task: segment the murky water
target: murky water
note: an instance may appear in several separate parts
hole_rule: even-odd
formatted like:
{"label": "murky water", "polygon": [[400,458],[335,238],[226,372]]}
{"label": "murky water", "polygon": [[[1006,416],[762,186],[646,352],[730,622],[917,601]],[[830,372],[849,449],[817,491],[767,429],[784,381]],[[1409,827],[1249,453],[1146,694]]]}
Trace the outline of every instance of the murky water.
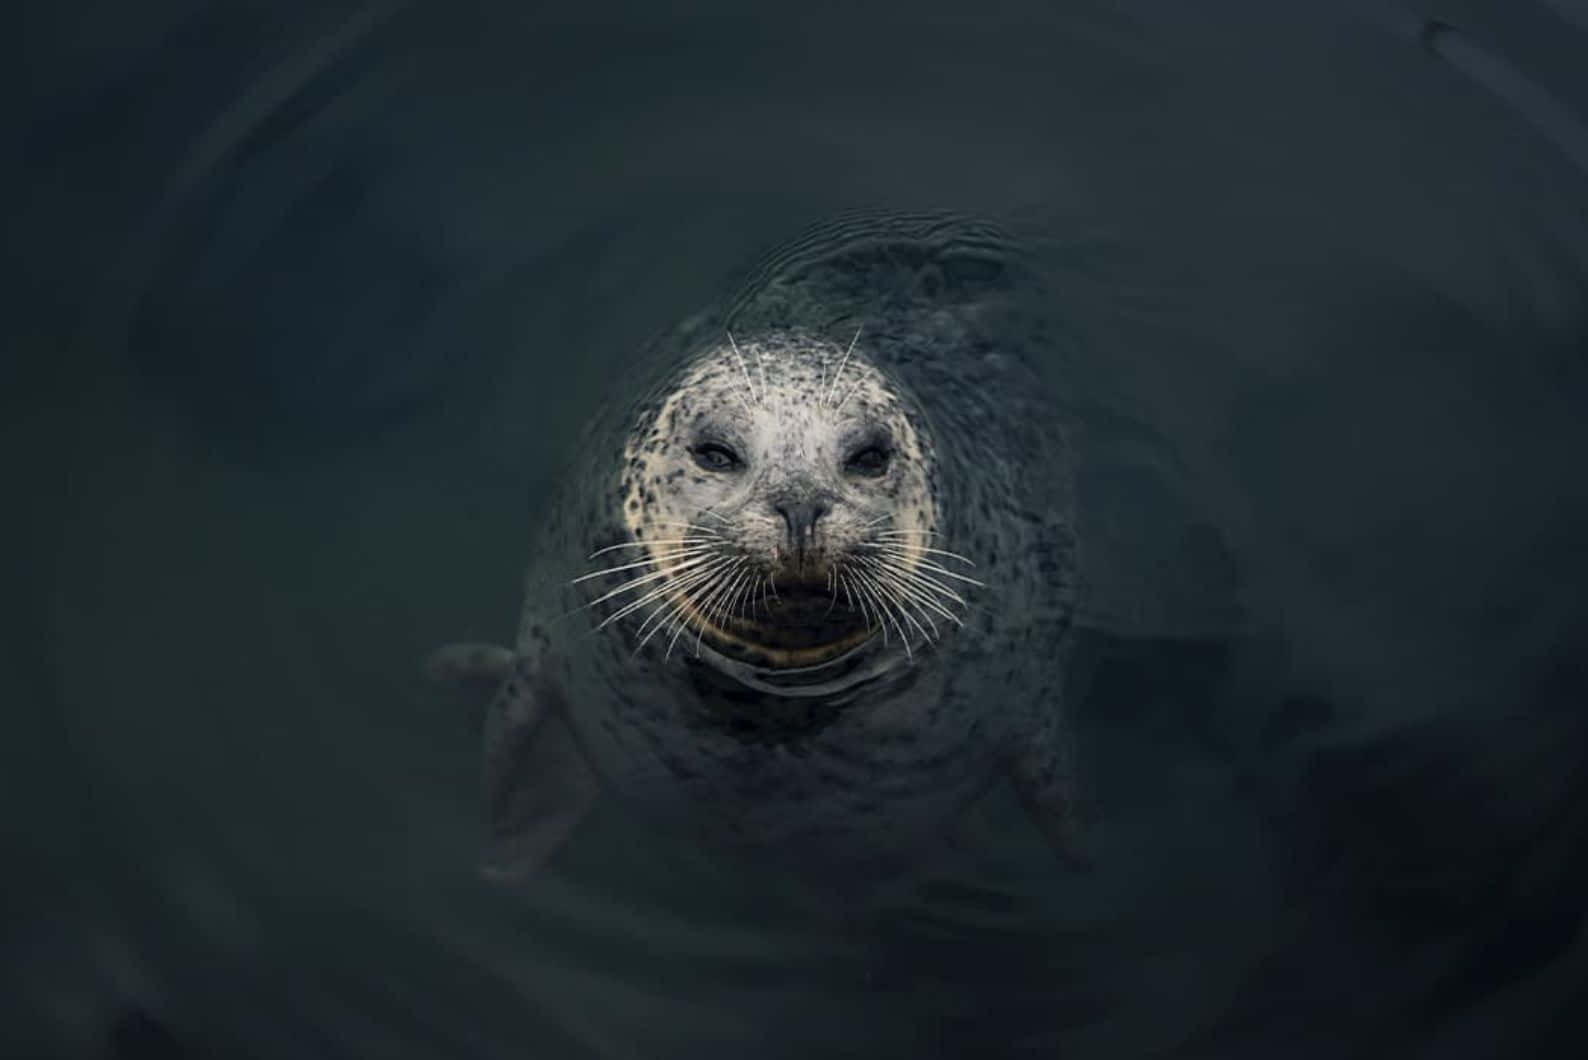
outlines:
{"label": "murky water", "polygon": [[[736,4],[547,10],[503,3],[330,5],[281,3],[27,6],[10,215],[1,459],[8,488],[0,786],[6,813],[3,1052],[17,1056],[488,1057],[1551,1056],[1583,1036],[1588,817],[1584,573],[1588,278],[1586,22],[1572,4],[1442,3],[1436,24],[1380,6],[1138,3],[926,5],[760,12]],[[868,954],[814,917],[778,877],[719,863],[601,814],[541,881],[510,890],[477,879],[478,704],[421,687],[416,660],[442,640],[509,636],[529,531],[583,424],[650,335],[707,304],[749,259],[824,215],[877,206],[1019,217],[1060,293],[1070,353],[1045,368],[1088,434],[1088,503],[1107,541],[1105,606],[1080,643],[1072,691],[1083,759],[1108,825],[1101,866],[1090,878],[1064,873],[1004,796],[977,809],[956,852],[886,899],[875,946],[911,974],[867,986]]]}

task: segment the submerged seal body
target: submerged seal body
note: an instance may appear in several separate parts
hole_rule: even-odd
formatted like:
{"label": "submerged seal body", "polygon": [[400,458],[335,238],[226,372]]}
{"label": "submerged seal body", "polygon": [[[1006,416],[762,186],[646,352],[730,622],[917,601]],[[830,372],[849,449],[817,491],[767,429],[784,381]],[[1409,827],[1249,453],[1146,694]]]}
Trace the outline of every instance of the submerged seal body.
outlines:
{"label": "submerged seal body", "polygon": [[990,228],[954,219],[889,217],[837,224],[793,243],[754,274],[739,297],[663,341],[647,378],[589,430],[578,467],[546,520],[529,572],[515,647],[449,646],[433,659],[437,671],[500,681],[486,724],[486,785],[494,841],[486,866],[503,875],[531,870],[561,843],[604,792],[650,819],[801,863],[879,866],[906,863],[972,801],[1007,778],[1060,852],[1075,853],[1069,761],[1060,693],[1067,630],[1073,617],[1076,546],[1066,439],[1026,359],[1041,352],[1040,297],[1009,241]]}

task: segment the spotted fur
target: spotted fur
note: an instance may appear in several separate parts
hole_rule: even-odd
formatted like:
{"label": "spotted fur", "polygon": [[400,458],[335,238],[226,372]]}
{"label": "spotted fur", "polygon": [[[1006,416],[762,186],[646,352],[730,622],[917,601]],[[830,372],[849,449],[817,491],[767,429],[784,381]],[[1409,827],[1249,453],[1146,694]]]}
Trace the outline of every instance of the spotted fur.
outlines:
{"label": "spotted fur", "polygon": [[[657,571],[678,573],[702,562],[698,549],[676,546],[694,525],[697,545],[704,535],[732,537],[733,549],[770,574],[746,585],[775,593],[777,570],[787,567],[788,531],[778,509],[779,497],[818,497],[825,510],[812,535],[823,558],[840,557],[866,539],[868,529],[884,525],[894,540],[923,543],[937,535],[936,472],[919,413],[870,361],[858,332],[847,346],[804,333],[778,331],[741,343],[728,335],[684,365],[659,406],[646,410],[632,429],[624,451],[624,527],[635,541],[649,542],[648,559]],[[701,440],[735,448],[747,459],[742,474],[716,474],[699,466],[690,449]],[[886,447],[888,466],[873,479],[844,474],[845,457],[854,451]],[[716,643],[735,638],[742,649],[754,646],[693,607],[677,623],[707,628]],[[762,655],[786,665],[817,661],[822,653],[784,650],[763,649]],[[752,619],[765,603],[741,589],[734,617]],[[923,551],[909,548],[896,561],[920,580]],[[847,586],[836,576],[831,579],[834,607],[852,607]],[[633,624],[642,626],[648,610],[640,609]]]}

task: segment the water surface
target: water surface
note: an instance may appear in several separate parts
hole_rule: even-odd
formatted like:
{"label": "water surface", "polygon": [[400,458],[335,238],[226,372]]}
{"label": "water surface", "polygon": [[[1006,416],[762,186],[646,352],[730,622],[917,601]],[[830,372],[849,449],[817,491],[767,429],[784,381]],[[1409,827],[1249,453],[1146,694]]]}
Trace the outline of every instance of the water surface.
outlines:
{"label": "water surface", "polygon": [[[26,5],[11,208],[1,451],[8,489],[2,794],[6,811],[5,1052],[19,1056],[479,1057],[1551,1056],[1583,1036],[1588,811],[1583,569],[1588,240],[1583,19],[1570,4],[1442,3],[1437,11],[1323,4],[1011,3],[977,5],[550,8],[492,3]],[[1071,695],[1080,749],[1107,825],[1101,867],[1088,879],[1064,873],[1002,795],[977,810],[957,853],[887,899],[878,942],[911,977],[868,989],[865,952],[825,928],[775,876],[724,866],[601,814],[542,881],[505,891],[475,877],[478,704],[421,687],[415,660],[442,640],[509,636],[530,531],[585,422],[651,335],[706,305],[750,258],[835,211],[937,208],[1022,219],[1052,279],[1068,342],[1043,371],[1088,432],[1088,499],[1108,541],[1108,610],[1081,639]]]}

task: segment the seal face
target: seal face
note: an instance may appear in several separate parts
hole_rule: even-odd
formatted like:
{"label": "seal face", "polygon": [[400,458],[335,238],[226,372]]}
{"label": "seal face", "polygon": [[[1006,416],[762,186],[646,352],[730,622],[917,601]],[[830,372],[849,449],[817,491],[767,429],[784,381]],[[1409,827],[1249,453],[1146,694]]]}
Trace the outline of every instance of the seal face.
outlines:
{"label": "seal face", "polygon": [[875,636],[934,640],[964,602],[956,587],[974,580],[947,565],[969,562],[932,544],[938,534],[935,467],[919,409],[857,348],[858,331],[845,348],[800,333],[770,333],[741,344],[730,336],[689,362],[661,403],[637,423],[624,450],[623,522],[638,547],[612,546],[612,573],[634,574],[601,597],[621,604],[610,617],[646,615],[633,629],[638,645],[665,636],[669,652],[687,630],[725,655],[777,670],[794,670],[838,658]]}
{"label": "seal face", "polygon": [[1026,359],[1051,355],[1039,311],[1052,300],[1021,266],[1017,245],[988,226],[949,217],[889,217],[841,221],[792,242],[699,329],[687,325],[662,342],[650,379],[591,428],[578,470],[548,514],[531,564],[515,648],[449,647],[433,658],[433,673],[498,685],[486,722],[486,785],[493,838],[486,865],[496,875],[529,872],[562,844],[599,796],[610,795],[647,819],[779,856],[798,868],[864,864],[864,875],[906,863],[959,812],[1005,777],[1061,854],[1076,852],[1071,770],[1059,693],[1074,592],[1075,543],[1066,438]]}

